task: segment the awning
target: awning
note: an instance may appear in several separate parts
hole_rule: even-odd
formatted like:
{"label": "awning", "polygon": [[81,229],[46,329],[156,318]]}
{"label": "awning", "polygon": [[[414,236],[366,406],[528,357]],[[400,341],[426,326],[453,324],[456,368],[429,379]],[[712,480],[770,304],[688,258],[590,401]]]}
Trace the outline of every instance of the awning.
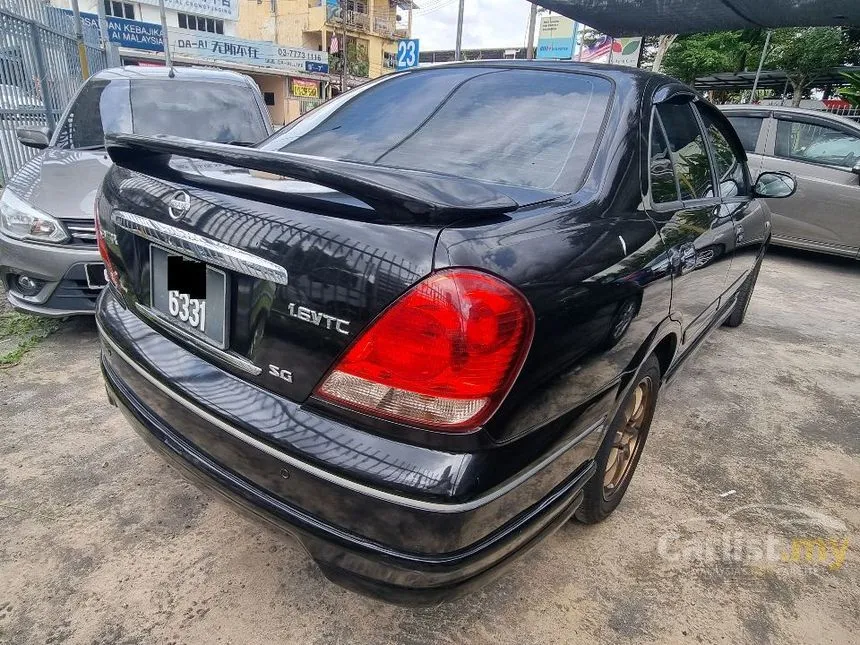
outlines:
{"label": "awning", "polygon": [[860,26],[860,0],[539,0],[541,6],[585,24],[613,37],[647,35],[680,34],[754,28],[772,28],[798,26]]}
{"label": "awning", "polygon": [[[732,90],[751,89],[754,85],[756,72],[739,72],[737,73],[718,73],[696,78],[693,84],[695,88],[702,91],[713,90]],[[848,84],[848,80],[841,74],[845,72],[860,72],[860,67],[839,67],[824,73],[816,75],[814,83],[815,87],[822,87],[830,85],[836,86]],[[769,88],[781,89],[785,87],[787,79],[786,73],[778,70],[768,71],[763,70],[757,84],[758,89]]]}

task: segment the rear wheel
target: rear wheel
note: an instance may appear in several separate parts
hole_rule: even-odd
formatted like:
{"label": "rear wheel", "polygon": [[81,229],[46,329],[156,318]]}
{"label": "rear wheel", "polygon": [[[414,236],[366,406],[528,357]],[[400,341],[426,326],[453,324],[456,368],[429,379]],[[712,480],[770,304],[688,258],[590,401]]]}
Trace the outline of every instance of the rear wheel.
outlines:
{"label": "rear wheel", "polygon": [[649,431],[660,387],[660,371],[658,359],[652,355],[645,362],[635,378],[634,383],[614,419],[598,452],[596,459],[597,472],[584,489],[584,499],[575,516],[582,523],[596,523],[606,518],[618,506],[626,491],[637,465]]}
{"label": "rear wheel", "polygon": [[758,277],[762,261],[761,257],[757,262],[750,274],[738,291],[738,298],[732,312],[723,324],[729,327],[738,327],[743,323]]}

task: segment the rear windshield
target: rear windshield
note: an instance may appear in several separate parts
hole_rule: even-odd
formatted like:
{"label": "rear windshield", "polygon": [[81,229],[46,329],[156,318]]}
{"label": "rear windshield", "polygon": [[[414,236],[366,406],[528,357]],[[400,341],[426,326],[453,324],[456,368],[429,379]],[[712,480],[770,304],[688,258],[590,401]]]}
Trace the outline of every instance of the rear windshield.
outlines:
{"label": "rear windshield", "polygon": [[477,68],[452,68],[409,73],[367,84],[308,113],[265,143],[262,148],[398,168],[445,173],[473,179],[537,188],[564,187],[569,191],[579,185],[594,150],[613,88],[607,79],[581,74],[543,71]]}
{"label": "rear windshield", "polygon": [[253,144],[265,138],[268,133],[259,107],[250,88],[238,84],[182,80],[172,79],[119,80],[95,80],[90,82],[77,97],[59,131],[56,143],[59,147],[81,149],[103,147],[104,132],[117,133],[135,133],[145,135],[166,134],[222,143],[239,142]]}

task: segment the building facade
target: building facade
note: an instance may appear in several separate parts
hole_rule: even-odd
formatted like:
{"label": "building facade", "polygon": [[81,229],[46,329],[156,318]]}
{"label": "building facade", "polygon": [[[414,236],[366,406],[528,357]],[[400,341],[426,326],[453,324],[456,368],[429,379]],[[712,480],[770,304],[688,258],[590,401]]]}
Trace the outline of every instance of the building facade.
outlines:
{"label": "building facade", "polygon": [[405,12],[409,6],[409,0],[249,0],[243,3],[236,34],[246,38],[268,40],[282,44],[318,50],[330,54],[330,71],[335,79],[333,88],[336,92],[339,88],[340,67],[343,59],[343,19],[346,23],[348,62],[347,86],[351,87],[394,70],[397,39],[406,37],[405,20],[398,20],[398,8]]}
{"label": "building facade", "polygon": [[[274,124],[283,125],[315,106],[329,94],[331,78],[328,53],[310,39],[308,48],[289,31],[290,41],[273,31],[246,29],[240,25],[258,13],[259,3],[255,0],[165,0],[168,45],[174,65],[215,67],[242,72],[254,79],[261,89]],[[84,23],[98,29],[98,3],[103,4],[108,24],[109,41],[118,47],[121,64],[159,65],[165,63],[164,46],[158,0],[79,0],[79,6]],[[70,0],[52,0],[52,4],[70,11]],[[265,7],[277,0],[264,0]]]}

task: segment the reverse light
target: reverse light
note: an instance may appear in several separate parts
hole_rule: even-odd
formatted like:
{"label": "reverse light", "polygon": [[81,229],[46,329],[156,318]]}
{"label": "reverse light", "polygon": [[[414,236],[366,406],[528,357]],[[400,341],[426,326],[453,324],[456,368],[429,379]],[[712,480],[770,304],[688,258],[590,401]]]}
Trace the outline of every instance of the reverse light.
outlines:
{"label": "reverse light", "polygon": [[486,422],[506,396],[522,365],[532,341],[534,314],[525,297],[507,283],[489,274],[469,269],[450,269],[431,275],[407,292],[384,312],[353,344],[317,389],[316,395],[325,400],[373,415],[430,429],[451,432],[470,432]]}
{"label": "reverse light", "polygon": [[112,262],[108,251],[100,221],[98,205],[98,195],[94,201],[94,219],[97,242],[99,252],[105,265],[105,273],[108,280],[115,288],[119,288],[120,284],[119,275]]}

